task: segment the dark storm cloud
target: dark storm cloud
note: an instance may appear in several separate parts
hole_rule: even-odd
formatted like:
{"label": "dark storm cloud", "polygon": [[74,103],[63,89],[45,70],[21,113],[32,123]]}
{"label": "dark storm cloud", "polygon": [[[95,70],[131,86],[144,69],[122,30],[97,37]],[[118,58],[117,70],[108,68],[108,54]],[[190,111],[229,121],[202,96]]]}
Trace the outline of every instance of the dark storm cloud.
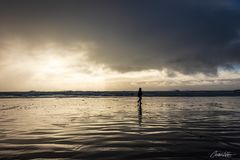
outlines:
{"label": "dark storm cloud", "polygon": [[113,69],[121,71],[126,71],[148,69],[160,69],[165,68],[182,72],[187,74],[200,72],[208,74],[214,74],[219,66],[231,68],[232,65],[240,63],[240,5],[238,0],[205,0],[201,1],[189,0],[150,0],[67,0],[42,0],[38,1],[16,0],[2,0],[0,7],[0,34],[28,38],[32,41],[37,41],[43,39],[58,41],[66,45],[76,41],[81,41],[94,42],[97,46],[94,51],[89,54],[91,60],[99,63],[103,63],[109,66]]}

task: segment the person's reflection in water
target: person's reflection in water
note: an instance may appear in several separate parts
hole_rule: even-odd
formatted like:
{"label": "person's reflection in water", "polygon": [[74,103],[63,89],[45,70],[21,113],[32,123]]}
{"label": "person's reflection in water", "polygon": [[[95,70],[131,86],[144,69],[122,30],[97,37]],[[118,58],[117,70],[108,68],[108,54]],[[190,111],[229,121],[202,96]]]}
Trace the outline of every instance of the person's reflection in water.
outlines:
{"label": "person's reflection in water", "polygon": [[141,126],[142,120],[142,90],[140,87],[138,93],[138,99],[139,97],[138,102],[138,120],[139,126]]}
{"label": "person's reflection in water", "polygon": [[138,125],[141,126],[142,122],[142,110],[140,106],[138,109]]}

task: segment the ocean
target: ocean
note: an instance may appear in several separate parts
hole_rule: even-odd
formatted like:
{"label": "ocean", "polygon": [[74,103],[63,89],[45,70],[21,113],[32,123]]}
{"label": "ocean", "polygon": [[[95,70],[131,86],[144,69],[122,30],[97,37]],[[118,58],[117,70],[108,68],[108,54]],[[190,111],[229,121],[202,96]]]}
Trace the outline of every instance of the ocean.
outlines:
{"label": "ocean", "polygon": [[137,97],[131,96],[99,96],[95,97],[68,97],[62,98],[58,96],[48,97],[17,97],[12,96],[8,98],[2,96],[0,100],[0,159],[6,160],[15,159],[22,160],[31,159],[38,160],[42,159],[53,160],[101,159],[105,160],[112,159],[147,159],[180,160],[191,160],[214,159],[224,158],[227,159],[240,159],[240,97],[224,97],[218,96],[206,97],[159,97],[153,96],[143,97],[142,104],[142,114],[140,114],[137,102]]}

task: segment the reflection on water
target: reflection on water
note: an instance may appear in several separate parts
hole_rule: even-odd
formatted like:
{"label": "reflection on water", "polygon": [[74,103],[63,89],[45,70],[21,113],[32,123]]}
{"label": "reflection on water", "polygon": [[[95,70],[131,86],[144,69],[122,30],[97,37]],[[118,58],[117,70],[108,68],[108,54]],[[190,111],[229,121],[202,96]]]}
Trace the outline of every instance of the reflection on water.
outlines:
{"label": "reflection on water", "polygon": [[129,97],[124,97],[120,98],[60,98],[56,99],[52,98],[45,99],[41,98],[37,99],[0,99],[0,159],[89,159],[172,159],[176,160],[197,159],[208,159],[212,152],[217,151],[228,151],[235,154],[234,157],[239,159],[240,147],[240,101],[238,97],[200,98],[185,98],[181,97],[177,98],[160,98],[154,97],[144,98],[141,107],[137,105],[137,98]]}
{"label": "reflection on water", "polygon": [[138,122],[139,126],[141,126],[142,120],[142,102],[140,101],[138,101]]}

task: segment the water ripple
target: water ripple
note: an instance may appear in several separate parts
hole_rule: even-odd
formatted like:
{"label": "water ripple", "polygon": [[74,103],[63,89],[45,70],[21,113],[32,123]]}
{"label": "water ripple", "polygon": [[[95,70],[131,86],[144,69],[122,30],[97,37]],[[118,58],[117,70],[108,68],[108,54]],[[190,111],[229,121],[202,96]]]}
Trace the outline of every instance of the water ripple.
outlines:
{"label": "water ripple", "polygon": [[215,150],[228,151],[235,154],[235,159],[239,158],[240,149],[240,99],[232,97],[213,97],[195,98],[173,97],[171,98],[151,97],[143,99],[143,114],[139,116],[136,102],[136,98],[130,97],[113,98],[61,98],[55,99],[51,98],[31,99],[0,99],[0,159],[33,159],[35,160],[46,159],[70,160],[79,159],[161,159],[176,160],[209,159],[210,154]]}

